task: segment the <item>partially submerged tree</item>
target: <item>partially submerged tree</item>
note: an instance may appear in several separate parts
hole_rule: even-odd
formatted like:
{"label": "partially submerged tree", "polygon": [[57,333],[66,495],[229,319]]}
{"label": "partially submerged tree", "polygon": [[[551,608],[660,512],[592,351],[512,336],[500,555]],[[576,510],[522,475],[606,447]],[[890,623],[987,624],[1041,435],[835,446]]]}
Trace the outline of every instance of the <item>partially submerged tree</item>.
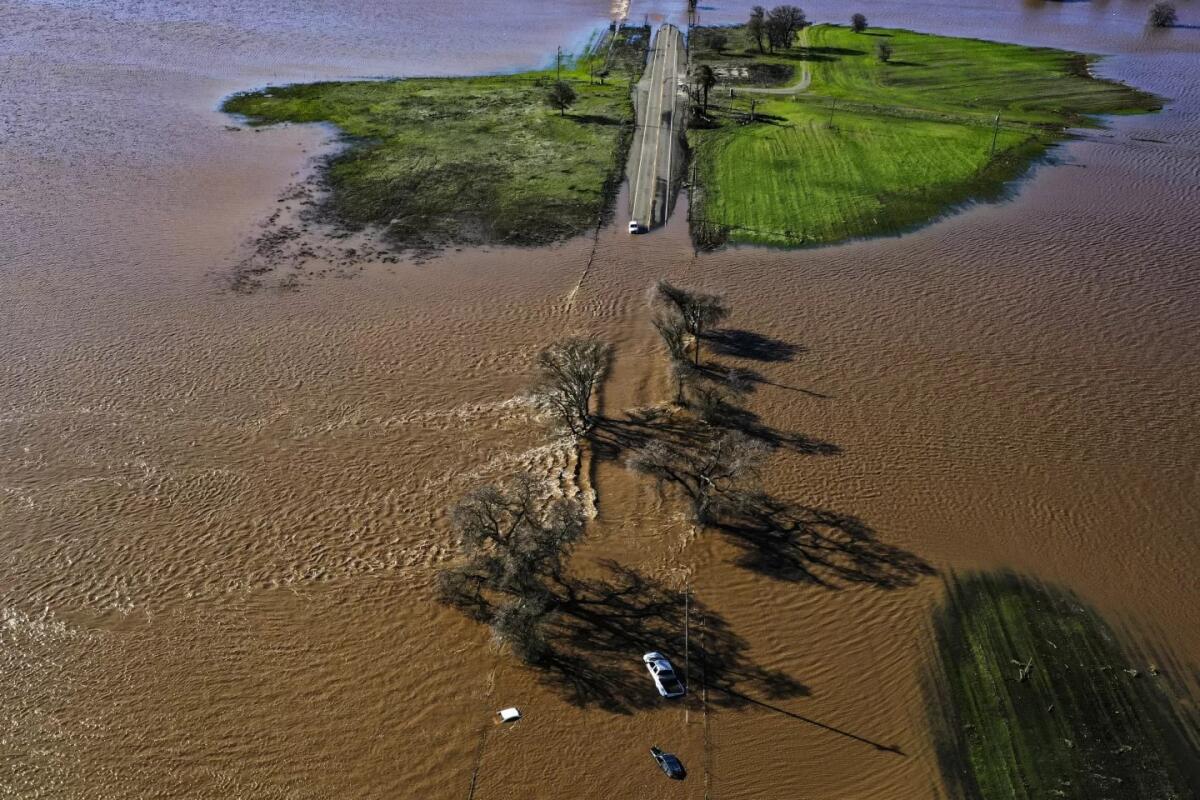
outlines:
{"label": "partially submerged tree", "polygon": [[1160,28],[1171,27],[1177,24],[1178,19],[1176,10],[1173,4],[1169,2],[1157,2],[1150,10],[1149,17],[1149,21],[1152,26]]}
{"label": "partially submerged tree", "polygon": [[687,332],[680,317],[674,313],[657,313],[651,322],[658,332],[667,350],[671,374],[676,386],[675,403],[680,404],[684,402],[684,385],[693,377],[694,369],[687,355]]}
{"label": "partially submerged tree", "polygon": [[758,5],[753,7],[750,17],[747,24],[747,31],[750,36],[756,43],[760,53],[765,52],[764,45],[764,41],[766,34],[766,12],[763,6]]}
{"label": "partially submerged tree", "polygon": [[519,656],[532,664],[544,655],[546,647],[540,628],[555,608],[554,586],[560,583],[567,558],[584,532],[585,515],[577,502],[562,498],[545,501],[538,496],[539,482],[524,473],[502,483],[481,487],[468,494],[452,511],[452,524],[464,562],[440,572],[438,581],[440,600],[460,607],[491,626],[497,640],[510,644]]}
{"label": "partially submerged tree", "polygon": [[564,116],[567,109],[574,105],[577,99],[577,95],[575,89],[566,81],[558,80],[550,88],[546,97],[546,102],[552,107],[560,111],[560,116]]}
{"label": "partially submerged tree", "polygon": [[768,445],[739,431],[723,430],[695,446],[686,447],[664,441],[655,441],[632,453],[625,462],[630,469],[653,477],[661,483],[669,483],[679,487],[691,502],[693,515],[697,522],[704,524],[713,521],[720,502],[734,503],[734,495],[754,492],[758,489],[760,468],[769,453]]}
{"label": "partially submerged tree", "polygon": [[791,47],[795,36],[807,23],[806,17],[802,9],[793,5],[781,5],[773,8],[767,15],[764,26],[769,45],[772,52],[778,49],[787,49]]}
{"label": "partially submerged tree", "polygon": [[863,13],[854,13],[851,18],[851,30],[856,33],[862,33],[867,27],[867,19]]}
{"label": "partially submerged tree", "polygon": [[887,63],[891,58],[893,54],[893,47],[887,40],[877,43],[876,52],[877,57],[880,62]]}
{"label": "partially submerged tree", "polygon": [[655,287],[655,299],[663,305],[668,313],[676,315],[683,328],[694,339],[694,364],[700,365],[700,338],[704,333],[729,316],[729,310],[723,299],[717,295],[691,291],[674,286],[665,281],[660,281]]}
{"label": "partially submerged tree", "polygon": [[536,395],[572,434],[579,436],[586,434],[594,421],[590,411],[590,402],[595,389],[607,372],[611,352],[609,346],[593,337],[572,337],[548,346],[538,354],[535,363],[537,374]]}
{"label": "partially submerged tree", "polygon": [[527,474],[521,474],[502,483],[481,487],[467,494],[452,511],[451,519],[463,552],[487,577],[487,587],[504,592],[525,595],[540,587],[542,578],[560,575],[566,557],[583,531],[584,515],[577,502],[563,498],[545,501],[538,497],[539,481]]}
{"label": "partially submerged tree", "polygon": [[751,381],[742,371],[731,368],[720,375],[709,371],[702,374],[697,372],[687,384],[690,406],[699,418],[709,425],[728,427],[737,427],[746,421],[747,412],[739,404],[740,400],[754,388]]}
{"label": "partially submerged tree", "polygon": [[717,84],[717,80],[716,75],[711,66],[704,64],[700,64],[693,70],[693,80],[697,86],[701,89],[703,96],[703,111],[707,115],[707,105],[710,89]]}
{"label": "partially submerged tree", "polygon": [[544,660],[550,649],[545,633],[549,606],[543,597],[517,597],[502,603],[495,611],[490,624],[494,641],[500,644],[507,644],[518,657],[527,664],[538,664]]}

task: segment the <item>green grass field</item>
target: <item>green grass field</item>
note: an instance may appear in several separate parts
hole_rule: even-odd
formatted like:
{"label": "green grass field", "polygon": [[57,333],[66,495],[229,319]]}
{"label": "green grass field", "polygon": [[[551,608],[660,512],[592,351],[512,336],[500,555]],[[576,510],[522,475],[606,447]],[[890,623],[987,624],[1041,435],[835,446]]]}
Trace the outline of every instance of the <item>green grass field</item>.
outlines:
{"label": "green grass field", "polygon": [[[702,243],[743,242],[787,246],[826,244],[856,237],[896,233],[927,222],[968,201],[995,198],[1071,126],[1096,124],[1092,115],[1146,112],[1160,107],[1158,99],[1118,83],[1097,80],[1087,75],[1088,58],[1077,53],[873,28],[859,35],[836,25],[810,27],[791,50],[760,55],[742,28],[724,29],[730,44],[720,53],[703,48],[694,30],[693,62],[710,64],[725,80],[712,94],[711,121],[689,130],[698,187],[692,202],[693,232]],[[813,76],[808,91],[782,95],[755,94],[741,90],[761,84],[762,65],[772,65],[775,86],[793,85],[807,66]],[[894,55],[886,65],[876,57],[876,44],[890,41]],[[751,98],[757,100],[756,121],[747,122]],[[998,111],[1001,119],[993,146],[994,120]],[[727,86],[735,87],[736,98],[726,97]]]}
{"label": "green grass field", "polygon": [[613,49],[608,78],[602,86],[591,74],[605,64],[607,41],[563,68],[563,77],[575,87],[579,101],[562,116],[544,102],[555,70],[483,77],[340,82],[290,85],[235,95],[224,102],[223,111],[245,116],[251,124],[331,122],[345,135],[346,147],[328,163],[323,176],[330,190],[324,209],[332,220],[350,227],[380,225],[390,240],[402,248],[429,249],[451,244],[539,244],[567,238],[592,228],[612,207],[622,174],[633,121],[629,76],[641,72],[648,32],[643,28],[623,29]]}
{"label": "green grass field", "polygon": [[1125,654],[1111,628],[1075,597],[1008,573],[974,575],[950,585],[949,599],[934,618],[939,666],[930,681],[932,714],[941,765],[951,796],[968,800],[1002,800],[1132,798],[1171,800],[1197,796],[1200,758],[1179,705],[1168,699],[1167,677]]}

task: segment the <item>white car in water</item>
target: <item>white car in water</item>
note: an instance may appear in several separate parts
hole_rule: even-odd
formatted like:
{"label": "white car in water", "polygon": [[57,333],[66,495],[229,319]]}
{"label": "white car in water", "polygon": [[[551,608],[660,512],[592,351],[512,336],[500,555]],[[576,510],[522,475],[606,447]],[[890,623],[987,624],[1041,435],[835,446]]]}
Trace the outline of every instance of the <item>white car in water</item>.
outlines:
{"label": "white car in water", "polygon": [[643,660],[649,672],[660,695],[667,698],[674,698],[683,696],[686,692],[686,688],[675,672],[669,660],[659,652],[653,651],[643,655]]}
{"label": "white car in water", "polygon": [[631,234],[637,234],[641,232],[641,227],[640,223],[636,220],[630,220],[628,227],[628,232]]}

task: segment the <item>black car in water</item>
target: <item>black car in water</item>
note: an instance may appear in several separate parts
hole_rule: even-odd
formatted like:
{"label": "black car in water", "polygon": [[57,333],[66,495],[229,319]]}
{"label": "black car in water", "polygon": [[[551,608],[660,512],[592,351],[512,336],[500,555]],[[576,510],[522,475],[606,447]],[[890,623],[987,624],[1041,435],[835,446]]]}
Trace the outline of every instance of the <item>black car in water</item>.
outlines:
{"label": "black car in water", "polygon": [[669,778],[681,780],[685,777],[686,772],[682,764],[674,754],[667,753],[656,747],[652,747],[649,751],[656,762]]}

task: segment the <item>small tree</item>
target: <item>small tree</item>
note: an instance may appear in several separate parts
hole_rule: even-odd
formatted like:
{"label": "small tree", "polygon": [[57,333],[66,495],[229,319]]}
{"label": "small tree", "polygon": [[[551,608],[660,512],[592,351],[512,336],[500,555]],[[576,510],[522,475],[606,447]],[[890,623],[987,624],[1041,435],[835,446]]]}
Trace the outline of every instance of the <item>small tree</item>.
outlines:
{"label": "small tree", "polygon": [[688,357],[686,340],[687,332],[680,317],[674,313],[657,313],[651,322],[658,332],[667,350],[671,375],[676,385],[675,402],[681,405],[684,401],[684,384],[694,376],[694,369]]}
{"label": "small tree", "polygon": [[1178,17],[1175,7],[1169,2],[1158,2],[1150,9],[1149,18],[1149,22],[1153,27],[1162,28],[1174,26],[1177,22]]}
{"label": "small tree", "polygon": [[766,12],[763,6],[754,6],[747,24],[747,31],[750,36],[756,43],[760,53],[765,52],[764,47],[764,40],[766,33],[765,21],[766,19]]}
{"label": "small tree", "polygon": [[880,62],[887,63],[890,59],[892,57],[893,51],[892,45],[887,41],[882,41],[877,44],[876,51],[877,57]]}
{"label": "small tree", "polygon": [[851,30],[856,33],[862,33],[867,27],[867,19],[863,13],[854,13],[851,18]]}
{"label": "small tree", "polygon": [[569,82],[559,80],[555,82],[551,87],[547,94],[546,101],[550,106],[559,110],[561,116],[565,116],[565,111],[573,105],[577,101],[577,96],[576,92]]}
{"label": "small tree", "polygon": [[693,80],[701,89],[703,93],[703,105],[704,113],[707,114],[707,103],[710,89],[717,84],[717,78],[712,68],[706,64],[701,64],[694,69],[693,76]]}
{"label": "small tree", "polygon": [[655,298],[666,307],[668,312],[676,316],[685,331],[694,338],[694,364],[700,365],[700,337],[709,329],[728,317],[729,310],[723,299],[716,295],[696,292],[676,287],[662,280],[656,285]]}
{"label": "small tree", "polygon": [[705,47],[721,54],[728,43],[728,37],[723,31],[711,29],[706,31],[703,37],[703,42]]}
{"label": "small tree", "polygon": [[589,430],[594,420],[590,412],[590,401],[595,388],[607,372],[611,350],[608,345],[594,338],[573,337],[551,345],[540,352],[536,358],[537,382],[535,393],[545,403],[564,426],[577,436],[582,436]]}

